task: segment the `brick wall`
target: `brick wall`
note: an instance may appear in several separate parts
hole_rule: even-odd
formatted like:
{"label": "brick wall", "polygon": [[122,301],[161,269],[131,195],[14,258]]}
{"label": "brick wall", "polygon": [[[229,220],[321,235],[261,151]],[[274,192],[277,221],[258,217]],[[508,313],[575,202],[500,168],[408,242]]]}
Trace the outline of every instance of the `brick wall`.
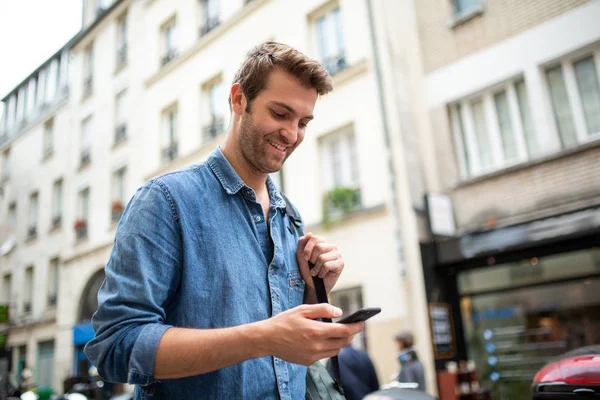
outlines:
{"label": "brick wall", "polygon": [[452,0],[414,0],[423,54],[424,68],[427,73],[453,62],[467,55],[490,46],[518,33],[522,32],[586,3],[591,0],[481,0],[484,10],[482,14],[454,27],[450,27],[454,9]]}
{"label": "brick wall", "polygon": [[597,143],[584,149],[541,163],[528,165],[478,182],[474,182],[460,186],[454,190],[452,195],[458,226],[464,231],[487,226],[489,217],[495,218],[498,225],[506,225],[539,218],[588,206],[600,204],[600,144]]}

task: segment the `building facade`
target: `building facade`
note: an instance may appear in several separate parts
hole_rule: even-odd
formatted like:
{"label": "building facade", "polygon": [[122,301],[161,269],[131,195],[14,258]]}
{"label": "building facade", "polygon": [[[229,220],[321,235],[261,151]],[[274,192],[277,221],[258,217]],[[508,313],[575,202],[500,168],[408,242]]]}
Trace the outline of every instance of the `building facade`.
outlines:
{"label": "building facade", "polygon": [[548,360],[571,349],[599,343],[600,271],[600,123],[600,3],[596,1],[565,1],[525,2],[483,0],[434,2],[425,0],[414,2],[420,37],[429,138],[436,160],[432,165],[438,178],[429,188],[430,193],[443,193],[452,204],[456,230],[438,235],[434,243],[423,243],[423,261],[428,301],[453,316],[449,342],[434,346],[437,370],[442,371],[447,360],[475,360],[482,382],[499,398],[528,398],[533,375]]}

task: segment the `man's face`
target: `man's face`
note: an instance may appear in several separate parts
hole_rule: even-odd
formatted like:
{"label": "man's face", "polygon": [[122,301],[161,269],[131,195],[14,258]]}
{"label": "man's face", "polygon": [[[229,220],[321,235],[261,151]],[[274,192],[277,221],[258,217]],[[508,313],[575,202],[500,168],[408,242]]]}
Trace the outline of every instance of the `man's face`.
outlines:
{"label": "man's face", "polygon": [[238,137],[239,149],[246,162],[258,173],[271,173],[279,171],[285,161],[303,140],[307,124],[311,120],[317,97],[316,89],[303,87],[297,78],[285,71],[276,68],[269,74],[266,86],[245,110],[242,115]]}

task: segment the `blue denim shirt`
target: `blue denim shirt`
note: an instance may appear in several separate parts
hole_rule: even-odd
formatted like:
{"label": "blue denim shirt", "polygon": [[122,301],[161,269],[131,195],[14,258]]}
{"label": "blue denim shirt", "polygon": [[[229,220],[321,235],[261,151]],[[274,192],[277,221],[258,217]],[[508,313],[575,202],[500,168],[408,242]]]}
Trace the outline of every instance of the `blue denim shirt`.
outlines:
{"label": "blue denim shirt", "polygon": [[106,269],[106,278],[98,294],[99,307],[92,320],[96,336],[85,346],[85,352],[104,379],[114,382],[127,382],[136,386],[134,399],[304,399],[305,393],[306,367],[271,357],[253,359],[209,373],[187,378],[155,380],[154,365],[159,339],[169,327],[217,328],[230,327],[262,320],[303,303],[304,287],[295,255],[298,235],[285,214],[285,202],[269,177],[267,184],[271,205],[269,211],[270,229],[266,224],[262,207],[256,200],[254,191],[244,183],[220,151],[216,149],[205,162],[154,179],[138,189],[126,208],[117,229],[115,242]]}

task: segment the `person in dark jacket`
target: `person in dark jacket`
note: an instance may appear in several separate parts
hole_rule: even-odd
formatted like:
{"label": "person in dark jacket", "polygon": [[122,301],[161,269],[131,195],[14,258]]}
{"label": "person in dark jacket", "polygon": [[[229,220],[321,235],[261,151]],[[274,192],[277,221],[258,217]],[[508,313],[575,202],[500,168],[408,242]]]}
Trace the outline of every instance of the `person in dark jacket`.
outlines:
{"label": "person in dark jacket", "polygon": [[400,375],[399,373],[398,381],[402,383],[417,383],[418,385],[417,389],[424,392],[426,391],[424,367],[418,358],[417,354],[413,347],[414,341],[413,336],[410,332],[404,331],[397,334],[395,338],[399,351],[398,358],[401,365]]}
{"label": "person in dark jacket", "polygon": [[[340,350],[338,357],[341,379],[345,394],[346,400],[360,400],[368,394],[379,389],[379,383],[374,366],[367,352],[356,349],[350,344]],[[331,361],[329,362],[327,368],[331,376],[334,377]]]}

